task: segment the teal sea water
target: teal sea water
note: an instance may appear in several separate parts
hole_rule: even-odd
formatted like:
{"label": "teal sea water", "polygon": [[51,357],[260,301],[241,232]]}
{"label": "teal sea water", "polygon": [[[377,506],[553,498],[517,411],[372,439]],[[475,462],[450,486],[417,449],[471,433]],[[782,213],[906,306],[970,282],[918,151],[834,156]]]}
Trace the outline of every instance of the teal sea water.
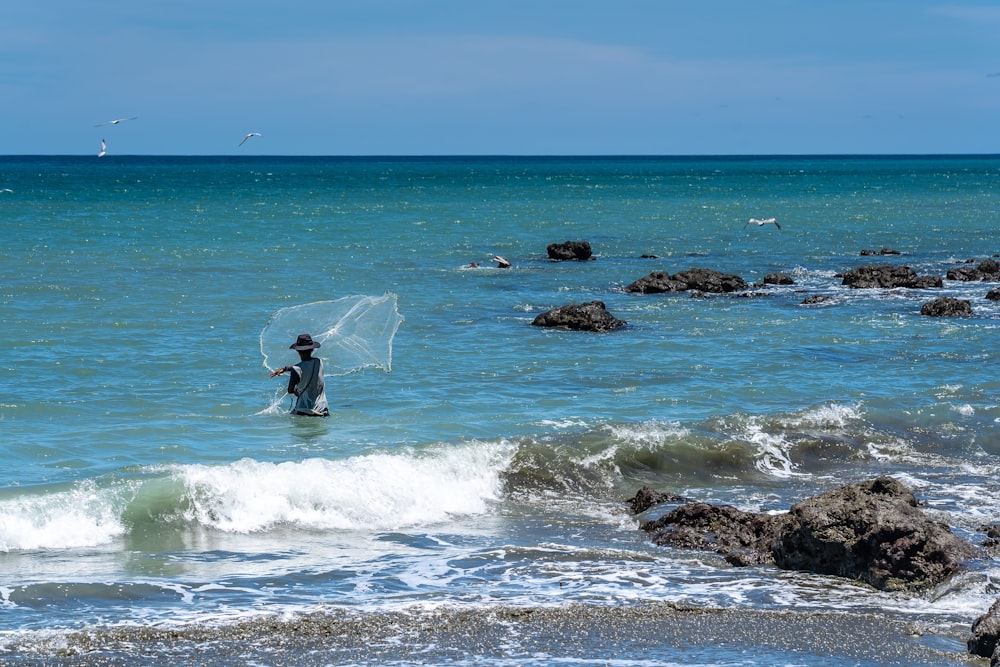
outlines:
{"label": "teal sea water", "polygon": [[[913,489],[928,511],[977,544],[1000,510],[1000,302],[985,297],[997,284],[946,280],[939,289],[850,289],[838,274],[864,264],[905,264],[921,275],[938,275],[1000,253],[1000,157],[408,158],[0,157],[0,375],[0,653],[5,663],[186,664],[961,665],[969,626],[999,596],[1000,567],[984,559],[937,589],[909,595],[871,591],[855,582],[767,568],[733,568],[714,555],[651,546],[623,502],[643,485],[756,511],[782,511],[798,500],[848,482],[891,473]],[[375,367],[327,378],[329,419],[292,418],[282,379],[269,379],[260,337],[276,312],[314,302],[389,294],[403,319],[391,345],[391,372]],[[767,274],[783,272],[794,284],[757,286],[753,296],[627,293],[624,286],[650,273],[710,267],[759,285]],[[559,306],[598,300],[629,325],[612,333],[598,334],[531,327],[535,315]],[[725,614],[733,634],[715,637],[703,628],[678,637],[653,623],[664,608]],[[961,318],[921,317],[921,305],[939,295],[969,299],[974,314]],[[596,255],[592,261],[551,262],[546,246],[586,239]],[[235,644],[222,638],[241,623],[289,623]],[[322,643],[294,629],[319,616],[332,628]],[[891,637],[870,648],[846,638],[876,635]],[[748,219],[774,216],[782,227],[745,225]],[[812,635],[807,626],[824,613],[830,624]],[[494,254],[511,260],[511,269],[496,268]],[[861,256],[887,247],[899,255]]]}

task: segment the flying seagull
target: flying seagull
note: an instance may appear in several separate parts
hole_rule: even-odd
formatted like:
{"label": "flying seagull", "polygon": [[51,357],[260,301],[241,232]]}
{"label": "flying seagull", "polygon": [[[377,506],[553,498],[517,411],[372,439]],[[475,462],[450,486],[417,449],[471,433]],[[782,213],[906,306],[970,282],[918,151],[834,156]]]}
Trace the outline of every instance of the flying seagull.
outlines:
{"label": "flying seagull", "polygon": [[102,139],[101,144],[101,149],[98,155],[98,157],[103,157],[107,154],[106,147],[106,143],[104,139]]}
{"label": "flying seagull", "polygon": [[239,146],[241,146],[252,137],[257,136],[262,136],[262,134],[258,132],[251,132],[247,134],[246,134],[240,143]]}
{"label": "flying seagull", "polygon": [[762,219],[750,218],[748,222],[744,224],[744,228],[748,225],[752,223],[758,226],[762,226],[766,224],[774,224],[777,229],[781,229],[780,225],[773,216],[772,218]]}
{"label": "flying seagull", "polygon": [[137,117],[130,117],[128,118],[123,118],[115,119],[103,122],[96,125],[94,125],[98,127],[108,125],[116,125],[126,121],[137,119]]}

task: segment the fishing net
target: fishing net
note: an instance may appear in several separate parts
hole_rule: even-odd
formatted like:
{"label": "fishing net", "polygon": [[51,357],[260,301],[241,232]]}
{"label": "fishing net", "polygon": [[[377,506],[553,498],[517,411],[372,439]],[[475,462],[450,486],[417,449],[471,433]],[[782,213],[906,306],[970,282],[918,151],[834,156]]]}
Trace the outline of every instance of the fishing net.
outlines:
{"label": "fishing net", "polygon": [[260,346],[265,365],[270,371],[298,361],[298,354],[289,348],[299,334],[308,333],[323,346],[315,355],[322,358],[325,376],[346,375],[372,366],[391,373],[393,339],[404,318],[397,310],[397,295],[388,292],[379,297],[361,295],[344,297],[336,300],[315,302],[284,308],[274,313],[260,334]]}

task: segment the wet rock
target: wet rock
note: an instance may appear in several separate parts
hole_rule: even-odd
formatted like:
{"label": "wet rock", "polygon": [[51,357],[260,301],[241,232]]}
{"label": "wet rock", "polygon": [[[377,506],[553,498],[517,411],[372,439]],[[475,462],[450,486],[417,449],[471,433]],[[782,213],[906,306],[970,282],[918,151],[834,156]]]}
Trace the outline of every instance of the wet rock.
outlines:
{"label": "wet rock", "polygon": [[1000,301],[1000,288],[994,288],[987,293],[985,297],[987,300]]}
{"label": "wet rock", "polygon": [[576,330],[603,332],[611,331],[626,326],[626,322],[615,317],[608,312],[604,303],[599,300],[581,304],[571,304],[548,311],[539,315],[531,323],[536,326],[551,327],[559,327]]}
{"label": "wet rock", "polygon": [[694,268],[672,275],[666,272],[654,272],[632,283],[625,288],[627,292],[651,294],[652,293],[677,292],[692,290],[710,293],[728,293],[741,291],[749,288],[749,284],[738,275],[724,273],[711,269]]}
{"label": "wet rock", "polygon": [[773,563],[778,567],[853,578],[884,590],[924,588],[939,583],[958,570],[962,561],[980,554],[974,546],[953,534],[947,526],[929,519],[921,512],[912,493],[890,476],[839,487],[793,505],[787,514],[776,515],[747,512],[730,507],[691,502],[641,527],[655,543],[682,548],[713,550],[734,565]]}
{"label": "wet rock", "polygon": [[968,300],[964,300],[951,297],[940,297],[929,302],[923,304],[920,311],[921,315],[935,317],[947,317],[972,316],[971,302]]}
{"label": "wet rock", "polygon": [[830,296],[819,295],[814,295],[805,298],[802,302],[802,305],[813,305],[822,303],[833,300]]}
{"label": "wet rock", "polygon": [[713,551],[723,556],[732,565],[743,566],[773,562],[770,554],[780,521],[779,517],[742,511],[732,506],[696,502],[683,505],[657,520],[644,524],[641,528],[649,534],[654,543],[662,546]]}
{"label": "wet rock", "polygon": [[952,533],[948,527],[926,517],[917,505],[917,500],[907,488],[890,476],[840,487],[793,505],[783,522],[774,550],[775,563],[780,567],[855,578],[883,590],[918,588],[934,585],[956,572],[961,562],[976,555],[974,547]]}
{"label": "wet rock", "polygon": [[868,249],[864,249],[860,251],[861,256],[880,255],[898,255],[902,254],[898,251],[883,247],[883,248],[877,251]]}
{"label": "wet rock", "polygon": [[763,279],[763,284],[784,285],[794,285],[794,280],[788,276],[782,273],[772,273],[767,275]]}
{"label": "wet rock", "polygon": [[886,264],[881,265],[868,265],[852,269],[844,273],[842,283],[852,288],[864,289],[869,288],[897,288],[901,287],[914,289],[940,287],[944,284],[940,277],[932,276],[919,276],[910,267]]}
{"label": "wet rock", "polygon": [[568,241],[563,243],[553,243],[547,246],[547,253],[550,259],[558,260],[562,261],[567,260],[587,260],[592,259],[593,253],[589,242],[585,241]]}
{"label": "wet rock", "polygon": [[971,628],[971,634],[967,642],[968,652],[974,655],[990,658],[991,667],[1000,664],[1000,599],[998,599],[985,614],[976,619]]}
{"label": "wet rock", "polygon": [[965,266],[955,269],[951,269],[946,273],[946,278],[950,280],[969,282],[972,281],[1000,281],[1000,263],[993,259],[989,259],[979,263],[976,267]]}
{"label": "wet rock", "polygon": [[650,273],[650,274],[632,283],[624,289],[628,292],[634,292],[647,294],[660,293],[680,292],[688,289],[687,283],[672,277],[668,272],[659,271]]}
{"label": "wet rock", "polygon": [[639,514],[657,505],[672,502],[689,502],[688,499],[673,493],[665,493],[657,491],[647,486],[643,486],[636,494],[635,496],[625,501],[630,507],[634,514]]}

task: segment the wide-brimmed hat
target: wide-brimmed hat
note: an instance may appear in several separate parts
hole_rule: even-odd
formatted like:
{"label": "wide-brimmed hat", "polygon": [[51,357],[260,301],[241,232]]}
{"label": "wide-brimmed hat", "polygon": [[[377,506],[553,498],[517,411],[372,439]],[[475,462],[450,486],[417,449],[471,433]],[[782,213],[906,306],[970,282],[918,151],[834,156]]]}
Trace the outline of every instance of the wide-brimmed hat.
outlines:
{"label": "wide-brimmed hat", "polygon": [[297,350],[297,351],[320,348],[321,344],[317,341],[314,341],[309,333],[299,334],[295,343],[289,346],[289,349]]}

